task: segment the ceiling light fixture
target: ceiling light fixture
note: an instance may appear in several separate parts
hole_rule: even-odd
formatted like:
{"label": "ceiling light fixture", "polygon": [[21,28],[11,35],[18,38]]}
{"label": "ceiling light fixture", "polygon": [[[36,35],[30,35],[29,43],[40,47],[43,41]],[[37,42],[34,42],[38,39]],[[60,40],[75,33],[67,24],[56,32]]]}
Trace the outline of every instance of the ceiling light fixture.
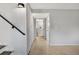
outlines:
{"label": "ceiling light fixture", "polygon": [[22,3],[18,3],[18,8],[24,8],[26,6]]}

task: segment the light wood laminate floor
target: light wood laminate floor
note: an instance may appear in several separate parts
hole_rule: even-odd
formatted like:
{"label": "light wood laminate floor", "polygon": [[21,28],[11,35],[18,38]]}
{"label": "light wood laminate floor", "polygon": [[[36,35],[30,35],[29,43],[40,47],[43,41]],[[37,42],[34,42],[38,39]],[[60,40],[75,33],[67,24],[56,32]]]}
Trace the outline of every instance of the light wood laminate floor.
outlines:
{"label": "light wood laminate floor", "polygon": [[30,51],[29,55],[79,55],[79,46],[78,45],[74,45],[62,46],[48,46],[47,41],[48,40],[46,40],[42,37],[37,37],[34,41]]}

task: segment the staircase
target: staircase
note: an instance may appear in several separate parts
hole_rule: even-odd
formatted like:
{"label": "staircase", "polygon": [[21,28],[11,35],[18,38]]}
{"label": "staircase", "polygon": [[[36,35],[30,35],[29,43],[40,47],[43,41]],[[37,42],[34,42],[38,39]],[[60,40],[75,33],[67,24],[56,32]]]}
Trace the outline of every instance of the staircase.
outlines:
{"label": "staircase", "polygon": [[0,45],[0,55],[10,55],[14,52],[13,51],[9,49],[6,45]]}
{"label": "staircase", "polygon": [[[13,51],[14,53],[13,49],[12,49],[5,45],[0,45],[0,55],[11,55],[12,54],[13,55],[14,54]],[[0,17],[4,20],[13,27],[11,28],[14,29],[14,28],[23,35],[27,35],[16,26],[11,22],[4,17],[4,16],[0,14]]]}

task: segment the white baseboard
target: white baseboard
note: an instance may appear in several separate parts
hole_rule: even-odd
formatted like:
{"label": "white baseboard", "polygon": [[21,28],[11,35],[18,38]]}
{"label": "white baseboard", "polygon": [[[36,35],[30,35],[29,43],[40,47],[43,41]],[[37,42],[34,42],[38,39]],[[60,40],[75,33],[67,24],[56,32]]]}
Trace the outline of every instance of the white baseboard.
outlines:
{"label": "white baseboard", "polygon": [[66,46],[75,45],[79,45],[79,44],[49,44],[49,46]]}

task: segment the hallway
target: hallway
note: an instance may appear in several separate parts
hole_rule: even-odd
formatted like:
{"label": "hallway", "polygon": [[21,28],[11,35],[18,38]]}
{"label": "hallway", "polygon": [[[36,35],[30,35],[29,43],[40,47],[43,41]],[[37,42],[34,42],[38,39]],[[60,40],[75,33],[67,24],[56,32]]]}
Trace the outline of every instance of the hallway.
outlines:
{"label": "hallway", "polygon": [[[48,3],[46,4],[31,4],[31,3],[26,7],[28,7],[27,10],[28,8],[27,13],[28,13],[27,22],[28,26],[27,27],[27,50],[29,53],[29,55],[79,55],[79,12],[78,8],[79,10],[78,6],[79,6],[78,4],[51,4],[53,3],[49,4]],[[45,24],[44,28],[45,26],[44,30],[45,28],[44,32],[44,36],[48,39],[46,41],[43,36],[39,35],[40,34],[42,33],[40,31],[42,30],[37,30],[43,28],[39,26],[35,26],[37,25],[36,22],[37,24],[36,20],[38,20],[39,18],[39,22],[41,19],[45,20],[44,23],[45,21],[44,26]],[[76,6],[76,8],[74,7],[71,6]],[[42,23],[39,24],[42,25]],[[37,35],[38,33],[38,37]]]}

